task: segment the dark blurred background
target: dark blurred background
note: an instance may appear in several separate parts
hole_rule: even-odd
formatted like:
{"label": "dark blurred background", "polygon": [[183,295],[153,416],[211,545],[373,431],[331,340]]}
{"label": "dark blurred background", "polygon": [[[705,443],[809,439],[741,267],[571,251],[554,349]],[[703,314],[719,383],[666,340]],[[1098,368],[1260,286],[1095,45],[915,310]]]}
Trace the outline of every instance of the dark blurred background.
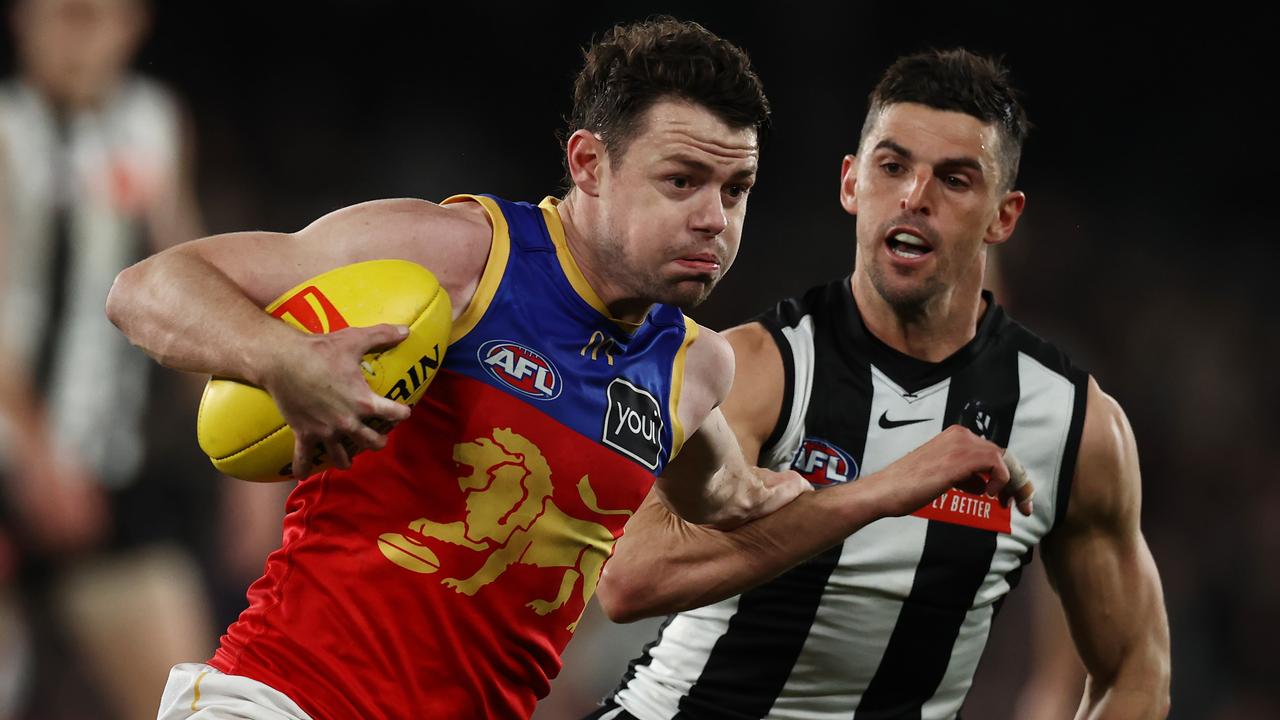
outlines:
{"label": "dark blurred background", "polygon": [[[841,157],[854,150],[871,86],[894,57],[913,50],[960,45],[1007,59],[1036,128],[1025,148],[1019,186],[1029,195],[1027,210],[1011,242],[999,250],[1003,302],[1019,320],[1066,348],[1126,408],[1138,438],[1144,481],[1143,527],[1163,578],[1173,639],[1173,716],[1187,718],[1280,717],[1275,648],[1280,647],[1280,485],[1277,481],[1280,325],[1275,312],[1277,128],[1269,101],[1277,67],[1270,21],[1226,4],[1121,17],[1119,5],[1085,9],[1072,4],[744,3],[711,6],[688,3],[511,4],[467,8],[394,0],[315,0],[308,2],[153,3],[153,26],[134,67],[171,88],[188,107],[198,150],[197,195],[210,232],[249,229],[295,230],[330,210],[371,198],[484,192],[533,201],[561,191],[560,131],[583,44],[613,23],[665,12],[699,22],[749,50],[775,109],[737,265],[695,318],[717,329],[744,320],[781,298],[852,269],[853,223],[836,202]],[[648,627],[620,636],[593,612],[572,647],[566,672],[540,718],[563,717],[594,702],[644,641]],[[1029,611],[1020,591],[1002,615],[966,712],[969,717],[1008,717],[1026,665]],[[14,68],[8,36],[0,47],[4,75]]]}

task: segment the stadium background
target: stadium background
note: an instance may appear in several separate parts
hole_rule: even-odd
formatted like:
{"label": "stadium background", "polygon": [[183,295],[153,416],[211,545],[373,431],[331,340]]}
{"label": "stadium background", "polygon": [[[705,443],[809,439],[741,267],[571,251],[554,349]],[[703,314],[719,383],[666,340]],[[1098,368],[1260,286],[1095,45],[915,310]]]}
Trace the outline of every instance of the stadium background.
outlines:
{"label": "stadium background", "polygon": [[[1126,407],[1137,434],[1144,475],[1143,527],[1161,571],[1173,632],[1175,718],[1280,717],[1273,650],[1280,646],[1279,485],[1276,481],[1280,332],[1274,306],[1276,156],[1272,113],[1264,107],[1274,60],[1257,18],[1222,4],[1118,19],[1115,7],[1089,9],[1071,4],[738,3],[733,5],[636,3],[448,7],[426,2],[320,0],[312,2],[154,3],[154,28],[135,66],[166,83],[186,101],[198,135],[200,199],[211,231],[253,228],[292,230],[337,207],[382,196],[444,197],[461,191],[535,200],[560,188],[559,131],[583,44],[612,23],[664,12],[699,21],[749,50],[775,109],[738,262],[713,299],[693,314],[706,325],[724,327],[852,266],[852,223],[835,201],[841,155],[854,150],[869,88],[889,61],[908,50],[959,45],[1006,56],[1036,127],[1024,151],[1020,186],[1029,194],[1028,209],[1012,241],[999,252],[1006,302],[1018,318],[1065,347]],[[608,688],[648,635],[647,629],[608,629],[593,615],[572,647],[567,670],[542,718],[580,707]],[[1004,717],[1025,669],[1028,611],[1024,597],[1007,605],[971,698],[970,717]],[[12,47],[6,37],[0,57],[12,69]]]}

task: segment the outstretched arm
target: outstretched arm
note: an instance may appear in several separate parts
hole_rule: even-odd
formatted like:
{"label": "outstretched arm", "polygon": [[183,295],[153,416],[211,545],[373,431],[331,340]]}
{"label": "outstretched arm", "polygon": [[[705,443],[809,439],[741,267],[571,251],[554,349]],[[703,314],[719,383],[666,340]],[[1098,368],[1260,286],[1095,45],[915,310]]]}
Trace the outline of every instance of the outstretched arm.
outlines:
{"label": "outstretched arm", "polygon": [[[650,496],[630,520],[606,567],[597,592],[605,612],[615,621],[623,622],[690,609],[728,598],[766,581],[835,544],[880,517],[909,514],[933,500],[954,484],[971,481],[976,472],[990,473],[989,491],[998,495],[1010,479],[999,448],[956,425],[889,467],[850,483],[802,495],[780,509],[727,532],[686,522],[668,511],[656,494]],[[757,461],[762,443],[779,417],[783,392],[782,362],[775,344],[761,325],[749,324],[724,333],[737,352],[739,371],[723,413],[737,434],[746,461]]]}
{"label": "outstretched arm", "polygon": [[1078,718],[1158,718],[1167,715],[1169,704],[1170,663],[1169,630],[1158,571],[1139,527],[1141,488],[1137,451],[1132,431],[1120,406],[1091,379],[1083,434],[1067,512],[1061,524],[1044,542],[1044,558],[1051,582],[1061,598],[1074,641],[1089,674]]}

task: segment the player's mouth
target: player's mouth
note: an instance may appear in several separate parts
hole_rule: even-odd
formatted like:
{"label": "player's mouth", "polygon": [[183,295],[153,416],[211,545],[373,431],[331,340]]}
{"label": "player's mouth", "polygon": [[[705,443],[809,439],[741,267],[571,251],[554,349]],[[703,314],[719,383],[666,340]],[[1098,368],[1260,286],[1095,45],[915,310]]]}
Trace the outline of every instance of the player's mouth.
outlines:
{"label": "player's mouth", "polygon": [[885,247],[890,256],[900,261],[905,262],[921,261],[931,253],[933,248],[929,241],[923,238],[917,229],[905,227],[895,227],[888,232],[885,239]]}
{"label": "player's mouth", "polygon": [[719,271],[721,266],[719,259],[714,253],[707,252],[684,256],[676,260],[676,263],[686,268],[700,272],[707,273],[714,273]]}

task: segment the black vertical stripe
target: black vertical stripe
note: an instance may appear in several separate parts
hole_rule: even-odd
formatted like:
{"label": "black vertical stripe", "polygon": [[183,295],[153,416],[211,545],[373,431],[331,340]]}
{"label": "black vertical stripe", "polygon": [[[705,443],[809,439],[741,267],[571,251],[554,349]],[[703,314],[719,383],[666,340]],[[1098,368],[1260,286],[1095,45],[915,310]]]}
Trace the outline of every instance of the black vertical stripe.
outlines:
{"label": "black vertical stripe", "polygon": [[[904,603],[880,663],[854,715],[859,720],[886,718],[919,718],[923,704],[935,693],[945,674],[961,626],[989,570],[996,548],[997,532],[930,520],[912,588]],[[1007,446],[1019,398],[1018,353],[1007,351],[986,353],[951,379],[943,425],[963,424],[1003,447]]]}
{"label": "black vertical stripe", "polygon": [[[830,577],[838,564],[843,548],[842,542],[762,586],[740,595],[737,610],[710,653],[699,678],[679,704],[678,719],[732,718],[736,720],[765,717],[784,687],[808,637]],[[842,315],[814,315],[814,358],[826,358],[812,367],[813,391],[805,418],[805,426],[824,427],[825,439],[847,451],[861,467],[868,429],[872,392],[870,365],[841,353],[833,345],[850,319]],[[850,412],[850,408],[863,408],[864,412]],[[848,362],[833,361],[843,355]],[[794,393],[804,392],[804,388],[793,388]]]}
{"label": "black vertical stripe", "polygon": [[66,111],[56,111],[55,116],[56,142],[52,152],[54,200],[48,238],[51,245],[46,268],[45,301],[47,312],[43,332],[39,342],[34,370],[36,389],[41,398],[47,398],[53,378],[68,302],[70,264],[71,266],[73,175],[71,164],[71,117]]}
{"label": "black vertical stripe", "polygon": [[1070,367],[1067,374],[1075,389],[1071,422],[1061,464],[1055,500],[1054,528],[1060,523],[1066,512],[1069,501],[1075,466],[1077,460],[1087,406],[1088,384],[1088,373]]}
{"label": "black vertical stripe", "polygon": [[758,457],[754,460],[758,463],[770,456],[775,446],[781,439],[789,423],[795,395],[795,378],[794,355],[790,350],[790,344],[782,330],[775,322],[766,319],[759,322],[770,333],[779,351],[782,361],[784,373],[784,391],[778,417],[772,431],[762,444]]}
{"label": "black vertical stripe", "polygon": [[1019,584],[1025,567],[1031,563],[1034,558],[1034,545],[1026,550],[1026,552],[1019,556],[1019,562],[1005,577],[1009,589],[1006,593],[998,598],[993,605],[993,612],[992,619],[998,616],[1005,600]]}

